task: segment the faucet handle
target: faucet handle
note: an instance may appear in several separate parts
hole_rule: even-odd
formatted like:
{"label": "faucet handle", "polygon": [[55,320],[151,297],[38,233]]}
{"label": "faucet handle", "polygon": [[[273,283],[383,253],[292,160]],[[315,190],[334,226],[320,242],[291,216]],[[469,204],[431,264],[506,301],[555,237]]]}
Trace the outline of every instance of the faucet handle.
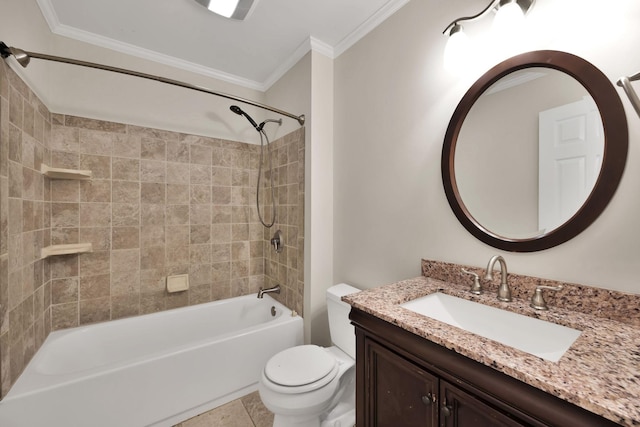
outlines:
{"label": "faucet handle", "polygon": [[482,287],[481,287],[479,275],[474,272],[466,270],[467,269],[462,269],[461,268],[462,272],[472,275],[474,278],[474,282],[469,291],[474,294],[479,295],[483,292]]}
{"label": "faucet handle", "polygon": [[543,295],[542,290],[545,289],[556,291],[563,289],[563,286],[559,285],[560,286],[555,286],[537,285],[533,295],[531,299],[530,306],[537,310],[548,310],[548,307]]}

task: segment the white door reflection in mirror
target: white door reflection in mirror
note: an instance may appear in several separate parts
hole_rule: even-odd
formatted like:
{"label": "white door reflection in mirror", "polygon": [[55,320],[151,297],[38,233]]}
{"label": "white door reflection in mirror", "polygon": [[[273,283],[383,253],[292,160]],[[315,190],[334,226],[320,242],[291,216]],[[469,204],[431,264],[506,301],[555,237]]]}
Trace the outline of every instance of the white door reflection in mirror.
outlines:
{"label": "white door reflection in mirror", "polygon": [[600,171],[604,147],[604,137],[601,119],[595,103],[591,97],[585,96],[582,100],[543,111],[539,114],[539,177],[538,230],[552,230],[563,224],[575,214],[584,203],[594,187]]}

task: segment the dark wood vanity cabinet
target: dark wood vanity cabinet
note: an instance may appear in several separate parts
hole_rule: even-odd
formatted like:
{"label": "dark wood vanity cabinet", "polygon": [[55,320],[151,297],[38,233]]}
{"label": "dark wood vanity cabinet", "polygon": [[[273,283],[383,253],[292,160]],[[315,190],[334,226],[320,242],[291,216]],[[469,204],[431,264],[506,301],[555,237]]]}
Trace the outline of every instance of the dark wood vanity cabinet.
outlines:
{"label": "dark wood vanity cabinet", "polygon": [[[465,427],[469,426],[484,427],[521,427],[526,425],[512,418],[508,415],[483,402],[480,397],[477,397],[460,389],[442,380],[439,394],[440,410],[440,425],[444,427]],[[438,424],[430,424],[435,426]]]}
{"label": "dark wood vanity cabinet", "polygon": [[411,426],[437,426],[438,418],[437,398],[438,394],[439,379],[434,375],[414,364],[398,356],[393,352],[374,341],[365,339],[367,372],[366,387],[368,391],[367,408],[367,421],[364,425],[384,427]]}
{"label": "dark wood vanity cabinet", "polygon": [[359,310],[352,308],[350,317],[356,328],[356,427],[536,427],[611,427],[617,424],[515,379],[382,320]]}

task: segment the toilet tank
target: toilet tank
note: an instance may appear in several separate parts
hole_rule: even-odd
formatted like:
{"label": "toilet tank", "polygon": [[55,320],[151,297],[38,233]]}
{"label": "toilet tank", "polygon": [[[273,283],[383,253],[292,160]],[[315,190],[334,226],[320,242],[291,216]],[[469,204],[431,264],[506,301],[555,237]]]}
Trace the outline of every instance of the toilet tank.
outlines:
{"label": "toilet tank", "polygon": [[342,296],[358,292],[360,292],[360,290],[344,283],[330,287],[327,291],[327,307],[331,339],[332,343],[338,347],[352,358],[355,359],[355,333],[354,328],[348,317],[351,307],[349,304],[341,301]]}

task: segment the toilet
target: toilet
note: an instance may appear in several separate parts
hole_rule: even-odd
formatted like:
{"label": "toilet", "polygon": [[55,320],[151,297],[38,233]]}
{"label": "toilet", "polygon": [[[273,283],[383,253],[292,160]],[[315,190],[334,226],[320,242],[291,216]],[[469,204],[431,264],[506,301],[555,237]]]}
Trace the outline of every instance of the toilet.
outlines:
{"label": "toilet", "polygon": [[355,425],[355,336],[354,329],[349,320],[350,306],[340,300],[342,296],[361,291],[346,284],[338,284],[327,289],[327,308],[332,346],[325,348],[314,345],[301,345],[284,350],[270,358],[263,370],[259,386],[259,393],[265,407],[275,414],[273,427],[351,427]]}

